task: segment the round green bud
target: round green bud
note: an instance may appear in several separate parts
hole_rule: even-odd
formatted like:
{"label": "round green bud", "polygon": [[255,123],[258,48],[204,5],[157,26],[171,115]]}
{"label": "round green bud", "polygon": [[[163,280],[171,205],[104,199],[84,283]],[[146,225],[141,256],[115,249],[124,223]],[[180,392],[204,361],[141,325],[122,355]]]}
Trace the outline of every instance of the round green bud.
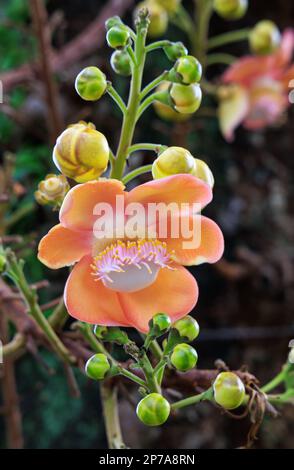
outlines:
{"label": "round green bud", "polygon": [[214,9],[218,15],[225,19],[230,20],[238,20],[244,16],[248,8],[248,0],[214,0]]}
{"label": "round green bud", "polygon": [[177,73],[180,77],[181,83],[188,85],[194,83],[199,82],[201,78],[202,74],[202,67],[199,61],[194,57],[190,55],[180,57],[177,61],[174,68]]}
{"label": "round green bud", "polygon": [[123,50],[118,50],[114,51],[111,57],[110,63],[113,70],[118,74],[124,76],[130,76],[132,71],[131,66],[131,60],[129,55],[126,50],[121,49]]}
{"label": "round green bud", "polygon": [[151,393],[145,397],[139,402],[137,406],[136,413],[141,422],[148,426],[157,426],[161,425],[168,419],[170,412],[170,405],[168,401],[161,395],[157,393]]}
{"label": "round green bud", "polygon": [[167,331],[171,326],[171,320],[169,316],[164,313],[157,313],[152,319],[152,323],[154,328],[155,326],[158,330],[158,331],[163,333]]}
{"label": "round green bud", "polygon": [[110,47],[116,49],[124,48],[129,42],[130,37],[130,33],[129,32],[125,27],[121,26],[113,26],[112,28],[108,30],[106,37],[107,42],[109,46]]}
{"label": "round green bud", "polygon": [[77,92],[81,98],[87,101],[95,101],[100,99],[105,92],[107,85],[106,77],[104,73],[98,68],[94,66],[90,66],[83,69],[77,76],[75,82],[75,88]]}
{"label": "round green bud", "polygon": [[199,84],[184,85],[175,83],[171,87],[169,92],[172,100],[174,109],[180,113],[185,114],[190,114],[196,112],[199,108],[201,103],[202,97],[202,93]]}
{"label": "round green bud", "polygon": [[181,338],[186,339],[189,341],[193,341],[194,340],[198,337],[200,329],[199,326],[198,322],[192,317],[188,315],[187,315],[173,324],[173,328],[177,330]]}
{"label": "round green bud", "polygon": [[171,362],[174,367],[181,372],[185,372],[195,367],[198,359],[198,355],[195,349],[191,346],[185,343],[183,343],[175,346],[175,347],[171,355]]}
{"label": "round green bud", "polygon": [[215,380],[213,384],[214,398],[217,403],[224,408],[229,410],[234,409],[240,406],[245,396],[245,387],[243,383],[239,377],[235,374],[231,372],[221,372]]}
{"label": "round green bud", "polygon": [[105,25],[105,27],[107,31],[111,29],[111,28],[115,26],[120,26],[124,24],[119,16],[113,16],[106,20]]}
{"label": "round green bud", "polygon": [[170,61],[174,62],[178,59],[183,56],[185,56],[189,53],[187,49],[182,42],[175,42],[163,47],[163,49],[167,57]]}
{"label": "round green bud", "polygon": [[89,377],[95,380],[102,380],[110,369],[110,367],[111,367],[106,355],[102,353],[98,353],[98,354],[93,355],[87,362],[85,366],[85,371],[88,377]]}
{"label": "round green bud", "polygon": [[257,23],[250,33],[249,38],[249,42],[251,50],[253,53],[262,55],[269,54],[275,51],[279,47],[281,40],[281,35],[279,30],[275,23],[269,20],[264,20]]}

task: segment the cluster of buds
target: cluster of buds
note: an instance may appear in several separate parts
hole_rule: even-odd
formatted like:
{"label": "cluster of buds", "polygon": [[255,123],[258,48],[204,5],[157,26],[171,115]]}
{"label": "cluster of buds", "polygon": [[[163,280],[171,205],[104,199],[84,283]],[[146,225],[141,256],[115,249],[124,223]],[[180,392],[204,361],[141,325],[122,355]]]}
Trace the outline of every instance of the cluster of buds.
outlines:
{"label": "cluster of buds", "polygon": [[67,192],[69,191],[70,187],[67,180],[65,176],[63,175],[48,174],[38,185],[38,189],[34,193],[36,201],[42,205],[50,205],[56,208],[60,207]]}
{"label": "cluster of buds", "polygon": [[214,185],[214,177],[208,165],[202,160],[194,158],[187,149],[180,147],[169,147],[161,153],[159,155],[152,165],[152,174],[154,179],[158,179],[177,174],[190,174],[202,180],[212,188]]}
{"label": "cluster of buds", "polygon": [[214,9],[217,14],[221,17],[227,20],[237,20],[243,17],[248,9],[248,0],[214,0]]}

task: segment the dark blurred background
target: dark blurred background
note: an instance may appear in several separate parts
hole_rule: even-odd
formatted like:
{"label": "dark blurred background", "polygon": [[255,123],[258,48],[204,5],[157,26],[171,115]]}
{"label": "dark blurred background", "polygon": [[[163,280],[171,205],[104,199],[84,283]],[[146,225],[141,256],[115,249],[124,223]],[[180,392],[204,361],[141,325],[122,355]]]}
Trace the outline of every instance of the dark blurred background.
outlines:
{"label": "dark blurred background", "polygon": [[[212,116],[204,117],[200,115],[185,123],[171,124],[161,121],[150,108],[140,122],[136,134],[136,141],[149,141],[188,147],[192,154],[207,161],[215,175],[216,183],[213,202],[205,213],[219,222],[225,235],[226,249],[223,260],[215,266],[205,265],[192,270],[200,285],[200,300],[194,313],[202,330],[196,345],[199,356],[199,368],[213,368],[215,359],[221,358],[234,370],[244,364],[263,383],[271,379],[286,360],[289,340],[294,337],[293,304],[293,254],[293,139],[294,131],[292,106],[282,125],[257,133],[239,129],[234,144],[227,144],[220,134],[217,119]],[[4,92],[8,91],[4,104],[0,105],[0,155],[11,151],[15,156],[14,178],[21,195],[15,202],[16,207],[31,207],[23,218],[12,225],[11,233],[25,234],[37,241],[56,221],[58,215],[45,208],[32,206],[33,194],[39,181],[54,168],[51,161],[52,143],[57,129],[49,125],[43,84],[36,68],[22,65],[37,60],[37,44],[32,30],[28,2],[19,0],[0,1],[0,76],[5,71]],[[74,90],[73,82],[78,71],[86,65],[99,65],[123,95],[127,92],[128,80],[114,76],[109,64],[111,52],[106,44],[101,13],[107,6],[110,16],[119,12],[130,25],[134,2],[85,0],[60,1],[48,0],[47,6],[54,51],[53,62],[56,70],[59,124],[61,128],[80,119],[93,121],[98,129],[106,135],[112,148],[116,146],[120,127],[120,116],[107,97],[93,105],[81,101]],[[42,352],[42,357],[55,372],[51,374],[29,354],[17,362],[17,382],[21,403],[26,448],[106,448],[106,442],[97,385],[76,372],[81,391],[81,399],[70,398],[63,370],[49,352]],[[149,429],[140,424],[126,397],[121,398],[121,417],[126,442],[130,447],[161,448],[230,448],[244,445],[250,425],[249,419],[234,420],[205,404],[184,411],[160,428]],[[211,25],[211,36],[235,28],[253,26],[259,20],[265,18],[274,20],[282,30],[294,23],[294,4],[288,0],[250,0],[249,12],[240,22],[228,23],[214,16]],[[294,448],[294,408],[286,405],[277,419],[265,418],[255,445],[259,448]],[[28,275],[32,282],[45,278],[50,280],[50,288],[41,294],[42,303],[61,294],[67,273],[65,269],[53,272],[46,269],[36,260],[35,249],[28,246],[25,252]],[[146,66],[146,79],[150,80],[168,66],[163,54],[154,53]],[[187,42],[186,35],[170,24],[166,37]],[[247,42],[223,49],[240,56],[248,52]],[[214,67],[209,70],[209,79],[216,80],[224,68]],[[3,421],[0,416],[0,447],[5,447]],[[202,107],[215,109],[216,103],[206,96]],[[66,45],[84,31],[83,39],[66,49]],[[136,162],[150,162],[150,155],[141,154]],[[8,73],[19,68],[21,77]],[[188,10],[193,2],[183,1]]]}

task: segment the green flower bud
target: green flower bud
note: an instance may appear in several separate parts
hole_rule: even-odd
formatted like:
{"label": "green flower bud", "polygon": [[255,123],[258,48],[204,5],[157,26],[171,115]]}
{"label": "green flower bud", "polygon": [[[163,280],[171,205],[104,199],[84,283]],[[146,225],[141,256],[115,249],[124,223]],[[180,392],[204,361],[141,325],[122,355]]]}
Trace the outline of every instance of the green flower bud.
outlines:
{"label": "green flower bud", "polygon": [[232,20],[237,20],[243,17],[247,11],[248,5],[248,0],[214,0],[214,9],[218,15],[225,19]]}
{"label": "green flower bud", "polygon": [[109,31],[112,27],[116,26],[120,26],[124,24],[119,16],[113,16],[106,20],[105,25],[106,30]]}
{"label": "green flower bud", "polygon": [[215,380],[213,384],[214,398],[217,403],[224,408],[229,410],[234,409],[240,406],[245,396],[245,388],[243,383],[239,377],[235,374],[231,372],[221,372]]}
{"label": "green flower bud", "polygon": [[110,61],[112,69],[118,74],[124,76],[130,76],[132,71],[131,66],[131,60],[129,54],[124,50],[117,50],[113,52],[113,53]]}
{"label": "green flower bud", "polygon": [[197,321],[192,317],[188,315],[175,322],[172,327],[177,330],[181,338],[185,339],[191,342],[197,338],[199,334],[200,329]]}
{"label": "green flower bud", "polygon": [[174,69],[179,77],[179,81],[184,84],[187,85],[198,82],[200,81],[202,74],[202,67],[199,61],[194,57],[190,55],[182,57],[178,59],[175,65]]}
{"label": "green flower bud", "polygon": [[171,326],[171,320],[169,316],[164,313],[157,313],[152,319],[150,323],[151,323],[151,328],[153,328],[155,333],[160,333],[162,334],[169,330]]}
{"label": "green flower bud", "polygon": [[145,397],[138,403],[136,411],[137,415],[141,422],[148,426],[157,426],[161,425],[168,419],[170,412],[170,405],[166,399],[161,395],[157,393],[151,393]]}
{"label": "green flower bud", "polygon": [[192,116],[188,114],[181,114],[173,109],[171,106],[168,91],[170,87],[170,82],[164,81],[157,87],[156,92],[161,94],[163,91],[166,96],[166,100],[164,102],[156,100],[153,105],[158,116],[162,119],[167,120],[165,121],[182,122],[187,120]]}
{"label": "green flower bud", "polygon": [[175,13],[178,9],[181,0],[156,0],[158,4],[164,8],[168,13]]}
{"label": "green flower bud", "polygon": [[186,55],[188,54],[188,50],[187,49],[182,42],[172,42],[174,43],[170,43],[170,45],[164,46],[163,49],[167,57],[170,61],[174,62],[181,57]]}
{"label": "green flower bud", "polygon": [[169,93],[175,110],[182,114],[190,114],[196,112],[199,108],[201,103],[202,97],[202,93],[199,84],[184,85],[175,83],[171,87]]}
{"label": "green flower bud", "polygon": [[174,367],[181,372],[185,372],[195,367],[198,359],[198,355],[195,349],[191,346],[185,343],[180,344],[176,345],[171,355],[171,362]]}
{"label": "green flower bud", "polygon": [[124,48],[129,42],[130,38],[130,34],[128,30],[123,26],[114,26],[110,29],[108,31],[106,37],[107,42],[109,46],[110,47],[116,49]]}
{"label": "green flower bud", "polygon": [[135,18],[138,14],[138,12],[144,8],[147,8],[149,15],[149,20],[150,22],[148,30],[148,37],[157,37],[161,36],[166,32],[168,25],[168,14],[166,10],[161,6],[157,3],[151,0],[147,0],[138,4],[135,10]]}
{"label": "green flower bud", "polygon": [[105,92],[107,85],[106,77],[104,73],[98,68],[94,66],[90,66],[83,69],[77,76],[75,82],[75,88],[77,92],[81,98],[87,101],[95,101],[100,99]]}
{"label": "green flower bud", "polygon": [[262,55],[265,54],[269,54],[275,51],[279,47],[281,40],[281,35],[279,30],[275,23],[269,20],[264,20],[257,23],[250,33],[249,37],[249,41],[250,47],[253,53]]}
{"label": "green flower bud", "polygon": [[107,373],[110,369],[111,367],[106,355],[102,353],[98,353],[98,354],[93,355],[87,362],[85,366],[85,371],[88,377],[89,377],[95,380],[100,380],[104,379]]}

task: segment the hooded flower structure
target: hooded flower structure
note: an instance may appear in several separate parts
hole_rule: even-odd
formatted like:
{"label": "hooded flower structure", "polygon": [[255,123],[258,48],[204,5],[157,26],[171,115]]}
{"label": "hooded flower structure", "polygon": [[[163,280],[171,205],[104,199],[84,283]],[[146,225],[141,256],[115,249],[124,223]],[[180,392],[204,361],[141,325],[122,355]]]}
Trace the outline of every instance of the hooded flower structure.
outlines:
{"label": "hooded flower structure", "polygon": [[289,104],[288,96],[290,83],[294,76],[294,64],[291,64],[294,45],[294,30],[288,29],[283,33],[281,44],[278,50],[272,54],[265,56],[249,56],[239,60],[232,65],[225,73],[223,77],[224,86],[220,90],[220,106],[219,113],[221,129],[225,137],[228,141],[232,141],[234,136],[234,130],[242,123],[248,129],[261,129],[276,122],[281,116]]}
{"label": "hooded flower structure", "polygon": [[[212,200],[212,189],[201,180],[190,175],[181,174],[146,183],[128,192],[124,191],[124,185],[118,180],[105,180],[93,181],[75,186],[66,196],[60,211],[60,223],[51,229],[41,241],[39,247],[39,259],[50,268],[56,269],[76,263],[68,279],[65,290],[65,302],[70,315],[85,322],[110,326],[131,326],[143,332],[148,331],[148,321],[158,312],[166,312],[174,321],[186,315],[196,304],[198,296],[198,288],[195,279],[182,265],[193,265],[205,262],[213,263],[219,259],[223,252],[223,236],[218,226],[211,220],[196,213],[190,208],[196,203],[202,208]],[[136,202],[146,211],[149,203],[164,204],[176,203],[180,208],[185,206],[186,210],[180,210],[168,216],[166,234],[159,234],[160,212],[149,229],[153,234],[152,238],[137,236],[131,239],[126,236],[106,235],[100,238],[95,235],[95,225],[97,218],[95,207],[102,202],[112,208],[114,214],[122,216],[124,228],[130,219],[125,209],[122,214],[118,214],[117,199],[118,195],[123,199],[125,208]],[[194,248],[185,248],[182,236],[172,237],[172,223],[177,217],[180,223],[185,221],[189,224],[196,220],[201,223],[201,242]]]}

